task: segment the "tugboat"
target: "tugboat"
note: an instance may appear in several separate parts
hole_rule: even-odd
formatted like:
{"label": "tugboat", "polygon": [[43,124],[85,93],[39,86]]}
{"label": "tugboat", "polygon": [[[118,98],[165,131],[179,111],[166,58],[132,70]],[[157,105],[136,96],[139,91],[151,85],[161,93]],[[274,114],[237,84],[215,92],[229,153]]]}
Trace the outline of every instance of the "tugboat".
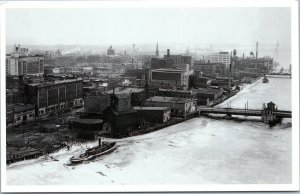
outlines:
{"label": "tugboat", "polygon": [[86,150],[85,153],[81,154],[77,157],[74,156],[70,158],[70,165],[73,164],[77,164],[81,163],[95,159],[95,158],[103,155],[108,154],[112,152],[116,149],[116,142],[102,142],[102,139],[100,138],[97,140],[99,141],[99,145],[97,146]]}
{"label": "tugboat", "polygon": [[263,82],[264,83],[268,83],[269,81],[267,77],[265,76],[264,75]]}

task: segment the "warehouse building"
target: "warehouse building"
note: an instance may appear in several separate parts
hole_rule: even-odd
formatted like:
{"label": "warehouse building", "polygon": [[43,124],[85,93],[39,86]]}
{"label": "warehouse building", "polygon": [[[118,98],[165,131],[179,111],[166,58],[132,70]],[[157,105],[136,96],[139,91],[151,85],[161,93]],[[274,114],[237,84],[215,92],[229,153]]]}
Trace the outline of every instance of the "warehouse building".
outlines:
{"label": "warehouse building", "polygon": [[46,82],[40,83],[26,84],[24,94],[25,92],[25,102],[27,103],[34,104],[36,109],[36,116],[42,117],[65,109],[69,109],[83,106],[82,91],[82,81],[81,77],[76,79],[71,79],[59,81]]}
{"label": "warehouse building", "polygon": [[168,107],[134,107],[134,111],[135,109],[139,118],[140,119],[150,123],[159,123],[159,124],[168,122],[170,120],[171,116],[171,109]]}
{"label": "warehouse building", "polygon": [[198,105],[207,105],[210,101],[214,101],[222,97],[224,91],[222,87],[218,87],[220,88],[202,88],[194,89],[192,90],[195,95],[195,96],[197,100]]}
{"label": "warehouse building", "polygon": [[145,104],[145,106],[152,107],[170,107],[172,116],[185,117],[196,112],[196,108],[197,102],[195,99],[191,99],[187,98],[188,99],[183,98],[171,97],[156,96],[146,99]]}

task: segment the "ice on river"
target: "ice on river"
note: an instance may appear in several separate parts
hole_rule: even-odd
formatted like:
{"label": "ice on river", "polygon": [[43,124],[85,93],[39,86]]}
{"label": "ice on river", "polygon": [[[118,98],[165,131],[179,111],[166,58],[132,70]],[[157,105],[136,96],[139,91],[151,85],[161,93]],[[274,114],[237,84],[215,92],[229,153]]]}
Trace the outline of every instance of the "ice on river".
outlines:
{"label": "ice on river", "polygon": [[[115,152],[100,158],[96,161],[71,167],[64,165],[70,157],[82,151],[86,146],[91,147],[97,142],[81,145],[73,146],[70,152],[64,149],[51,155],[59,161],[40,159],[20,162],[7,167],[7,184],[12,185],[89,185],[114,184],[120,185],[153,184],[231,184],[235,183],[244,184],[252,184],[259,183],[266,184],[291,183],[292,166],[291,161],[291,120],[284,120],[282,124],[271,129],[266,124],[249,120],[243,121],[225,120],[218,118],[197,118],[148,134],[118,140],[119,146]],[[290,97],[291,79],[270,78],[270,83],[264,84],[259,80],[255,83],[246,87],[238,94],[230,99],[232,107],[244,108],[244,101],[249,101],[249,108],[261,108],[263,102],[267,102],[271,100],[277,104],[279,109],[290,110],[291,106]],[[221,106],[227,106],[225,101]]]}

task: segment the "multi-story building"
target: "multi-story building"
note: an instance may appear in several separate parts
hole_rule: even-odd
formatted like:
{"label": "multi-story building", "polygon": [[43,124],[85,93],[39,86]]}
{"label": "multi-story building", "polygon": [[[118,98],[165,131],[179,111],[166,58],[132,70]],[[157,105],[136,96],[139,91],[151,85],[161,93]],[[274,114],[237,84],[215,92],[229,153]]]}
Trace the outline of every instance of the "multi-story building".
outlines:
{"label": "multi-story building", "polygon": [[230,66],[231,61],[231,57],[230,53],[226,52],[218,52],[220,53],[215,53],[211,54],[211,63],[222,63],[226,65],[226,68],[229,68]]}
{"label": "multi-story building", "polygon": [[187,64],[191,65],[192,63],[192,58],[191,56],[177,55],[170,55],[170,51],[168,48],[167,53],[167,55],[164,55],[164,59],[171,59],[173,62],[173,66],[178,68],[182,68],[183,67]]}
{"label": "multi-story building", "polygon": [[151,69],[169,68],[173,68],[173,60],[171,59],[154,58],[153,58],[151,60]]}
{"label": "multi-story building", "polygon": [[18,76],[22,75],[26,76],[28,75],[41,76],[44,74],[44,56],[40,55],[28,56],[21,56],[7,55],[6,58],[6,75],[14,75]]}
{"label": "multi-story building", "polygon": [[193,70],[190,69],[190,65],[186,64],[186,68],[182,69],[155,69],[150,71],[150,82],[149,84],[155,87],[158,87],[168,89],[176,89],[187,90],[189,86],[189,76],[193,74]]}
{"label": "multi-story building", "polygon": [[35,104],[36,116],[42,116],[50,114],[68,108],[79,107],[83,105],[82,92],[82,81],[81,77],[76,79],[60,80],[56,81],[40,83],[25,84],[25,99],[26,103]]}
{"label": "multi-story building", "polygon": [[225,76],[227,74],[226,65],[222,63],[203,63],[199,62],[195,63],[195,61],[193,65],[193,70],[200,75],[201,75],[213,78],[220,76]]}

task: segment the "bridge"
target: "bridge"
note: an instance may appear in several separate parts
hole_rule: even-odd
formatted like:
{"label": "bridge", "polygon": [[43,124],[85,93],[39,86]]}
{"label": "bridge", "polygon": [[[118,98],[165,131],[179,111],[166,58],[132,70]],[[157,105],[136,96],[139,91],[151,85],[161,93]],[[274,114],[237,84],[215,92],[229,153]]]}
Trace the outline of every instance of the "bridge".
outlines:
{"label": "bridge", "polygon": [[293,117],[291,111],[277,110],[276,106],[273,102],[269,102],[266,107],[264,103],[264,108],[260,110],[258,109],[248,109],[228,108],[221,108],[209,107],[201,108],[198,110],[200,115],[203,114],[226,114],[226,115],[231,117],[233,115],[254,116],[261,117],[262,122],[266,123],[275,122],[275,123],[279,122],[284,118],[289,118]]}

